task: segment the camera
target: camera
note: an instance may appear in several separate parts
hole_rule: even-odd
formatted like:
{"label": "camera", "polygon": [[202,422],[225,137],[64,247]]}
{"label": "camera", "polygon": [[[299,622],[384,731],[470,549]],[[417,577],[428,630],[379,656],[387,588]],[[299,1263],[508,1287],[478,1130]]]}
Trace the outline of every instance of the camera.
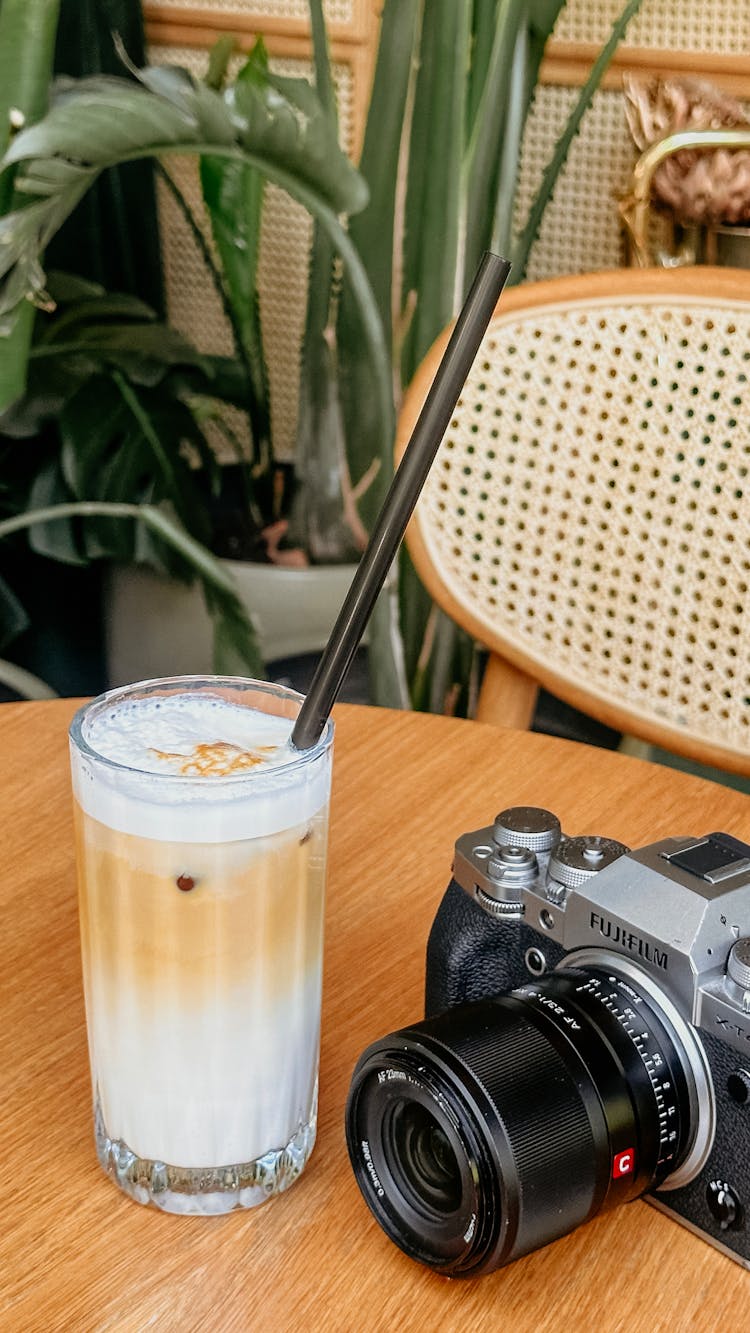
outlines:
{"label": "camera", "polygon": [[452,879],[435,916],[427,947],[426,1018],[376,1041],[361,1056],[354,1072],[346,1109],[347,1145],[358,1185],[377,1222],[407,1255],[449,1276],[472,1276],[489,1272],[572,1231],[604,1209],[642,1196],[745,1267],[750,1263],[750,846],[725,833],[669,838],[634,851],[605,836],[565,836],[554,813],[530,806],[502,810],[492,825],[457,838]]}

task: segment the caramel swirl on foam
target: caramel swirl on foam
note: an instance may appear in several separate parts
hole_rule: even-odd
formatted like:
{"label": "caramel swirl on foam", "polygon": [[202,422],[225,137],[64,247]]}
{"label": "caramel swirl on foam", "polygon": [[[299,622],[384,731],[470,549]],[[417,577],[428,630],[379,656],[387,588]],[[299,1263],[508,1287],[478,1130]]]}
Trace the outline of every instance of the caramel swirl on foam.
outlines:
{"label": "caramel swirl on foam", "polygon": [[183,776],[229,776],[238,772],[250,769],[263,763],[267,756],[279,747],[273,745],[259,746],[252,750],[247,750],[228,742],[217,741],[210,743],[197,743],[189,754],[164,751],[149,746],[150,751],[159,759],[169,763],[179,761],[177,771]]}

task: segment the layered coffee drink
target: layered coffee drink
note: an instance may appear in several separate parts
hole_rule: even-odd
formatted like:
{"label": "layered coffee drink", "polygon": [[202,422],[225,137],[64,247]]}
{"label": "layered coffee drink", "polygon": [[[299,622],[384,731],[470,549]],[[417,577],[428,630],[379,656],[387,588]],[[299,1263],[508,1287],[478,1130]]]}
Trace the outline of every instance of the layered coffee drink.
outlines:
{"label": "layered coffee drink", "polygon": [[98,1150],[104,1168],[135,1198],[176,1212],[222,1212],[255,1204],[287,1187],[301,1171],[315,1141],[324,887],[332,728],[311,751],[295,752],[288,741],[301,699],[290,692],[249,682],[184,678],[114,691],[78,713],[71,731],[84,980]]}

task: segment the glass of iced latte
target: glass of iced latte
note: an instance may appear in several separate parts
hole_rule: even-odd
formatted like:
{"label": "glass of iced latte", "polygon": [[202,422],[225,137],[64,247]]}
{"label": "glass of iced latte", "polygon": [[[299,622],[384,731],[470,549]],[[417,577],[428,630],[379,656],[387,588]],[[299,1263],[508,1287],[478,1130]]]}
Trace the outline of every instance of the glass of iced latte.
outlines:
{"label": "glass of iced latte", "polygon": [[322,924],[333,727],[329,722],[317,746],[299,753],[288,741],[302,698],[281,687],[240,679],[186,677],[147,682],[112,691],[79,710],[70,727],[84,980],[98,1157],[105,1170],[131,1197],[174,1213],[219,1213],[252,1206],[290,1186],[306,1164],[315,1139],[321,982]]}

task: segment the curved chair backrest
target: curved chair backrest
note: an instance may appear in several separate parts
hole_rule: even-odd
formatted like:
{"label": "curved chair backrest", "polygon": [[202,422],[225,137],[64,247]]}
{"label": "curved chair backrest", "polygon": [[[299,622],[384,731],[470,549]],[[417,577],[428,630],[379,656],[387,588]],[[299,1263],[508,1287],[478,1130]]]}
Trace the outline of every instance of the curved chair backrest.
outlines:
{"label": "curved chair backrest", "polygon": [[[674,270],[620,270],[523,285],[502,296],[409,527],[408,545],[421,577],[439,606],[491,650],[477,716],[503,724],[528,724],[537,685],[622,731],[706,763],[750,775],[750,481],[750,272],[700,267]],[[420,367],[400,412],[397,456],[408,439],[451,330],[444,331]]]}

